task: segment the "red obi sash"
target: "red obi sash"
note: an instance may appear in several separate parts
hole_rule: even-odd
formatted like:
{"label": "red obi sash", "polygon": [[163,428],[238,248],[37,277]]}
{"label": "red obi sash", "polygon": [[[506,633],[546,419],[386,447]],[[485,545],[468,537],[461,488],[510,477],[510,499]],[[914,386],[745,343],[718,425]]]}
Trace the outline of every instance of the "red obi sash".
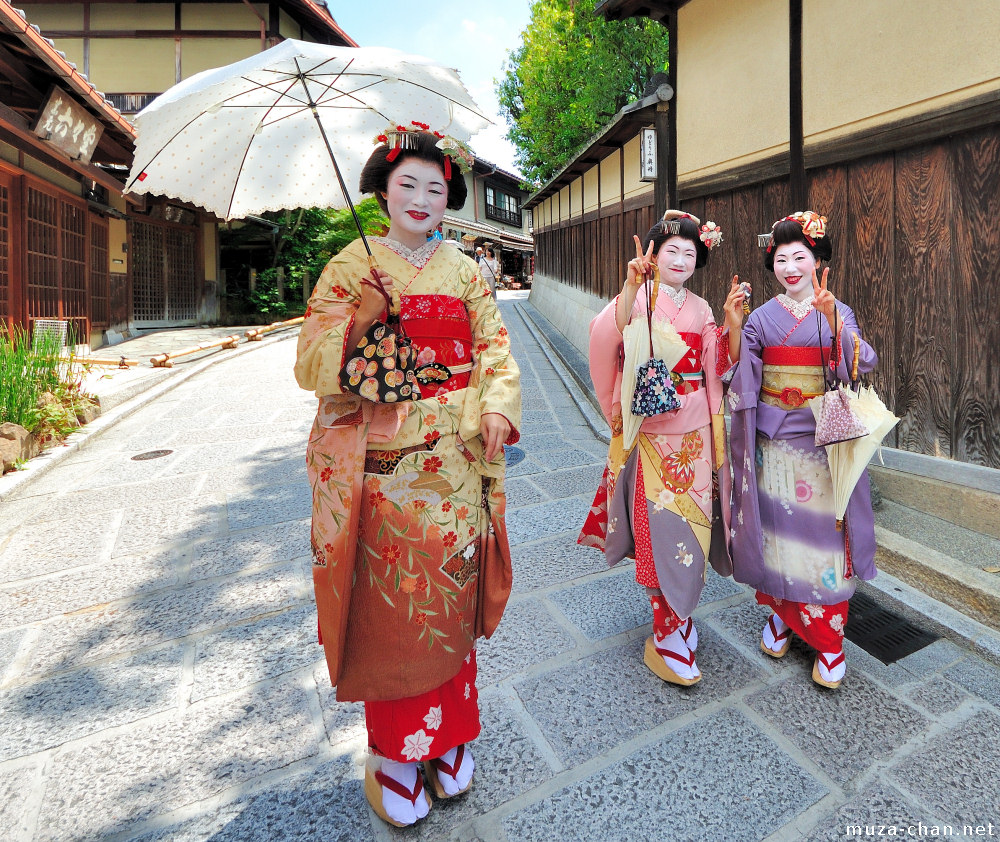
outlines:
{"label": "red obi sash", "polygon": [[695,391],[701,387],[703,383],[702,352],[702,337],[700,333],[688,332],[679,332],[679,335],[689,347],[690,351],[675,365],[672,371],[679,375],[683,382],[677,386],[678,394],[685,394]]}
{"label": "red obi sash", "polygon": [[820,348],[813,346],[768,346],[763,348],[762,357],[764,365],[795,366],[823,366],[824,360],[829,360],[830,348],[825,346],[822,350],[822,357]]}
{"label": "red obi sash", "polygon": [[472,366],[472,338],[470,321],[467,309],[461,299],[446,295],[403,295],[401,299],[401,321],[406,333],[412,341],[416,359],[416,373],[423,397],[433,397],[446,392],[467,387]]}

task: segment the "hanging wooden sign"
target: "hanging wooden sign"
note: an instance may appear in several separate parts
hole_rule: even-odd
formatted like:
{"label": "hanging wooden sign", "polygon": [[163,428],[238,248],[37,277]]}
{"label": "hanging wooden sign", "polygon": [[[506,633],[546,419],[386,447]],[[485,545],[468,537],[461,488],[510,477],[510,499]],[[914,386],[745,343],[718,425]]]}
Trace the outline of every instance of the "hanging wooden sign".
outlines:
{"label": "hanging wooden sign", "polygon": [[46,104],[40,113],[33,129],[35,134],[58,148],[72,159],[89,163],[104,130],[104,126],[92,115],[60,89],[53,87]]}

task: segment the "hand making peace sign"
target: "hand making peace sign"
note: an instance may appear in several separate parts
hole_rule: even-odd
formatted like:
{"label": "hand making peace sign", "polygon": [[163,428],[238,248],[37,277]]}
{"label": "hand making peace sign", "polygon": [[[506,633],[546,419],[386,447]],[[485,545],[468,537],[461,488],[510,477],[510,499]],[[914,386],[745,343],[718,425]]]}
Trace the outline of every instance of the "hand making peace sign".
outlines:
{"label": "hand making peace sign", "polygon": [[827,289],[829,272],[829,267],[823,269],[821,281],[817,280],[815,267],[812,272],[812,281],[814,297],[813,305],[815,309],[826,316],[831,326],[831,330],[835,329],[836,297]]}
{"label": "hand making peace sign", "polygon": [[629,261],[627,265],[627,275],[616,305],[616,321],[619,331],[623,331],[629,320],[638,290],[646,278],[653,274],[653,241],[651,240],[645,254],[642,249],[642,243],[638,235],[633,235],[636,249],[636,257]]}

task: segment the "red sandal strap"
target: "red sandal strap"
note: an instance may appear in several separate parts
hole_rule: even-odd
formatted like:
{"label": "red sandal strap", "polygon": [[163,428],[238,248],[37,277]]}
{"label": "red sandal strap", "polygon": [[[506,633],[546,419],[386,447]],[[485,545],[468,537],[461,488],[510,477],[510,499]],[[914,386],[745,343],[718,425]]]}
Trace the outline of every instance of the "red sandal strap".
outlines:
{"label": "red sandal strap", "polygon": [[686,622],[685,626],[681,626],[681,634],[686,643],[692,633],[693,625],[693,619],[689,617]]}
{"label": "red sandal strap", "polygon": [[689,652],[689,656],[687,658],[671,650],[664,649],[657,645],[654,639],[654,648],[658,654],[665,658],[672,658],[688,666],[692,666],[695,661],[695,654]]}
{"label": "red sandal strap", "polygon": [[785,631],[779,635],[773,620],[775,619],[773,614],[768,618],[768,623],[772,633],[772,636],[776,642],[781,642],[787,639],[791,633],[790,627],[786,627]]}
{"label": "red sandal strap", "polygon": [[413,790],[411,791],[403,784],[379,770],[375,774],[376,781],[383,787],[388,789],[401,797],[408,799],[414,806],[423,791],[423,785],[422,776],[417,772],[415,785]]}
{"label": "red sandal strap", "polygon": [[460,744],[457,749],[455,760],[453,765],[449,765],[441,758],[437,758],[432,761],[434,766],[457,781],[457,773],[461,767],[465,751],[464,744]]}
{"label": "red sandal strap", "polygon": [[823,664],[828,671],[831,671],[845,661],[845,656],[843,652],[838,653],[833,659],[832,662],[827,660],[823,652],[818,653],[818,658]]}

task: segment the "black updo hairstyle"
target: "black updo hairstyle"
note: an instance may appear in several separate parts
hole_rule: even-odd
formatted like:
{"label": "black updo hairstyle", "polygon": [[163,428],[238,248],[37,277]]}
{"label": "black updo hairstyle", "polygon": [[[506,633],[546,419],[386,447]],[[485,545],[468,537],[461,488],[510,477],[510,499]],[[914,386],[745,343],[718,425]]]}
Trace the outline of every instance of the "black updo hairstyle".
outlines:
{"label": "black updo hairstyle", "polygon": [[[660,220],[648,231],[643,240],[642,245],[644,254],[652,241],[654,259],[665,241],[671,237],[678,236],[690,241],[694,244],[696,251],[695,268],[702,268],[707,262],[709,250],[700,238],[699,226],[691,218],[681,217],[665,222]],[[678,225],[677,233],[673,233],[669,228]]]}
{"label": "black updo hairstyle", "polygon": [[772,230],[771,246],[764,252],[764,266],[770,272],[774,273],[774,256],[778,247],[784,245],[794,243],[801,243],[809,249],[817,261],[829,261],[832,256],[832,246],[829,234],[817,239],[812,243],[807,239],[802,227],[797,221],[787,219],[778,222]]}
{"label": "black updo hairstyle", "polygon": [[[371,155],[362,170],[359,187],[362,193],[372,193],[383,212],[388,214],[388,208],[383,193],[387,191],[389,177],[394,170],[407,159],[414,158],[437,165],[444,172],[444,152],[436,146],[439,138],[429,132],[409,132],[406,139],[409,146],[400,150],[397,157],[391,161],[387,160],[391,149],[385,144],[379,145]],[[446,180],[447,188],[447,209],[458,210],[464,206],[467,196],[467,187],[464,176],[457,164],[453,159],[450,166],[451,178]]]}

